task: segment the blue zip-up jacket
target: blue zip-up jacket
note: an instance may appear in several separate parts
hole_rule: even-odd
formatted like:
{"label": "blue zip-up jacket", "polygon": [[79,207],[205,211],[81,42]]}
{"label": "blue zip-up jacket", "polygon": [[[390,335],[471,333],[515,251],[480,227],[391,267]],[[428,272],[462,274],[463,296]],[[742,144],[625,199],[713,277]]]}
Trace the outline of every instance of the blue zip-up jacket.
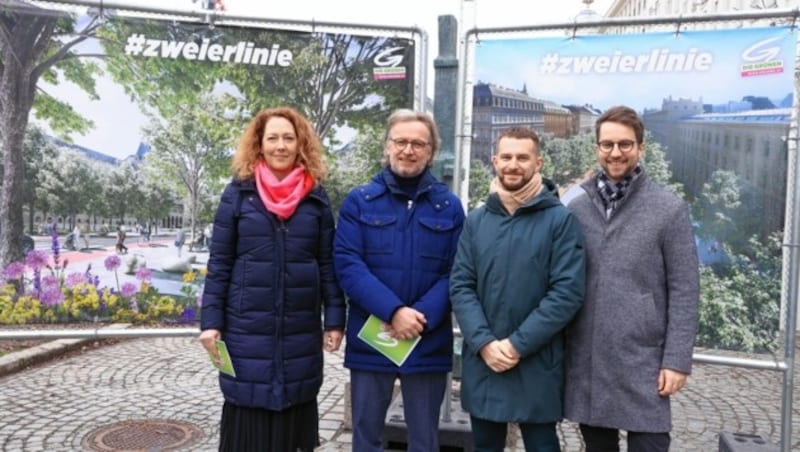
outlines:
{"label": "blue zip-up jacket", "polygon": [[[341,206],[334,244],[334,262],[339,281],[348,298],[348,316],[345,366],[351,369],[379,372],[417,373],[422,372],[449,372],[452,367],[452,330],[451,309],[448,292],[450,272],[464,218],[463,208],[457,197],[427,170],[421,177],[414,199],[405,194],[389,170],[385,169],[374,177],[371,183],[354,189],[348,195]],[[408,305],[423,313],[428,320],[420,342],[402,367],[398,367],[356,336],[370,313],[389,323],[396,310]]]}
{"label": "blue zip-up jacket", "polygon": [[325,329],[342,329],[345,325],[345,302],[336,281],[332,260],[334,222],[326,192],[318,185],[299,204],[296,211],[289,219],[282,221],[265,209],[252,180],[232,181],[225,189],[215,216],[202,308],[201,329],[219,329],[230,352],[237,378],[220,373],[220,386],[226,400],[236,405],[281,410],[293,405],[315,400],[323,379],[323,321]]}

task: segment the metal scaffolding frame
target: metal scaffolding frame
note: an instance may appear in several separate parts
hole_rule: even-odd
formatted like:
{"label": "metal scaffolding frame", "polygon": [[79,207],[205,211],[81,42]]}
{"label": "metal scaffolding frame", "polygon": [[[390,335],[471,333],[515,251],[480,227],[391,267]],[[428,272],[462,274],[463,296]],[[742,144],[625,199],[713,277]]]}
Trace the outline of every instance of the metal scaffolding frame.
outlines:
{"label": "metal scaffolding frame", "polygon": [[[471,110],[473,81],[470,77],[474,71],[471,57],[479,35],[492,35],[549,31],[562,31],[575,36],[579,30],[590,30],[593,34],[635,26],[647,27],[657,25],[674,27],[676,34],[681,32],[681,26],[692,23],[773,20],[785,20],[788,25],[795,26],[800,15],[800,8],[737,12],[711,15],[703,14],[633,18],[599,18],[595,20],[500,28],[472,28],[465,33],[460,41],[460,61],[458,86],[462,90],[457,94],[454,172],[454,190],[466,207],[468,200],[471,127]],[[783,372],[781,416],[781,452],[791,451],[792,407],[797,314],[800,247],[800,184],[797,179],[800,169],[800,160],[798,156],[798,116],[800,83],[796,74],[794,83],[793,104],[787,143],[788,150],[786,218],[784,226],[782,300],[786,300],[783,359],[776,358],[769,360],[726,357],[696,352],[693,356],[694,362]],[[796,66],[800,65],[797,48],[795,52]]]}
{"label": "metal scaffolding frame", "polygon": [[[784,359],[763,360],[728,357],[696,353],[693,357],[694,362],[783,372],[781,419],[781,451],[789,452],[791,448],[792,397],[793,393],[795,336],[798,297],[800,246],[800,183],[796,180],[800,170],[798,155],[798,93],[800,89],[795,77],[794,102],[787,141],[788,151],[786,221],[784,232],[784,276],[782,297],[786,302],[784,333]],[[551,31],[577,32],[584,30],[637,26],[672,25],[679,34],[682,25],[689,23],[779,19],[785,19],[794,25],[800,16],[800,8],[703,15],[668,16],[645,18],[609,18],[588,22],[569,22],[505,28],[472,28],[466,32],[460,42],[459,91],[457,95],[454,176],[456,194],[466,203],[468,199],[469,169],[464,157],[469,155],[471,122],[467,107],[471,101],[472,80],[467,76],[471,73],[470,51],[480,35]],[[391,33],[410,33],[420,45],[416,49],[418,55],[414,70],[418,74],[415,92],[415,107],[423,108],[426,94],[428,47],[428,35],[420,28],[317,21],[297,21],[255,16],[236,16],[209,10],[179,10],[149,6],[134,5],[123,2],[89,0],[51,1],[33,0],[33,4],[41,5],[56,4],[64,6],[97,8],[100,15],[105,10],[112,10],[192,19],[207,24],[263,26],[312,32],[350,29]],[[184,327],[180,328],[137,328],[115,329],[111,328],[44,330],[0,330],[0,339],[26,340],[67,338],[80,339],[163,337],[195,337],[200,333],[198,328]]]}

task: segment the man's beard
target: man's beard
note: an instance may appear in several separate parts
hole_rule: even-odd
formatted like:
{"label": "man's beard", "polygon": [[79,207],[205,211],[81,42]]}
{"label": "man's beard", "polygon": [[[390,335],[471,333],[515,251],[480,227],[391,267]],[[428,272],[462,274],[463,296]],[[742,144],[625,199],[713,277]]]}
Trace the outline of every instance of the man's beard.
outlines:
{"label": "man's beard", "polygon": [[[521,188],[531,180],[532,176],[526,178],[524,174],[510,174],[506,175],[500,175],[499,179],[500,184],[508,191],[513,191],[517,190]],[[506,177],[513,176],[520,177],[519,181],[512,184],[506,181]]]}

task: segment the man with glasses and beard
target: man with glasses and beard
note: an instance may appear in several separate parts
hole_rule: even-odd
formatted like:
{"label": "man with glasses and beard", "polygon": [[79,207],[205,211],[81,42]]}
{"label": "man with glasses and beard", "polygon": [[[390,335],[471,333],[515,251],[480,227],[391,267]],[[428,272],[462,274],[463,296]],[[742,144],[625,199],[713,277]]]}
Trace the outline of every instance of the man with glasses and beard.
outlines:
{"label": "man with glasses and beard", "polygon": [[542,177],[543,158],[539,151],[539,138],[532,130],[522,127],[512,127],[501,131],[492,160],[496,175],[490,186],[490,193],[484,205],[470,212],[463,229],[450,279],[450,292],[455,314],[463,334],[461,402],[463,407],[470,415],[475,451],[503,451],[509,422],[519,423],[526,451],[552,452],[561,450],[555,424],[562,419],[563,371],[563,330],[581,306],[583,300],[585,263],[583,241],[577,221],[558,199],[555,184]]}
{"label": "man with glasses and beard", "polygon": [[687,203],[649,179],[641,160],[645,149],[643,123],[635,111],[629,107],[617,106],[606,111],[596,122],[596,151],[601,170],[581,185],[585,192],[573,199],[568,206],[580,223],[586,240],[587,266],[587,284],[585,305],[567,331],[565,416],[578,423],[588,452],[619,451],[619,430],[627,430],[628,452],[664,452],[669,449],[671,424],[670,397],[682,389],[691,370],[693,348],[698,321],[699,277],[697,253]]}
{"label": "man with glasses and beard", "polygon": [[[348,298],[348,311],[345,366],[350,369],[353,434],[353,450],[360,452],[383,451],[382,441],[386,414],[391,401],[395,380],[400,379],[408,436],[408,451],[427,452],[439,450],[438,433],[440,407],[444,397],[448,373],[452,367],[453,334],[448,289],[449,275],[464,217],[461,201],[428,171],[441,141],[432,117],[425,113],[399,109],[390,115],[384,139],[385,168],[375,176],[369,184],[353,189],[341,206],[334,244],[334,263],[341,286]],[[389,339],[404,340],[421,338],[406,360],[397,365],[357,336],[369,316],[377,317]]]}

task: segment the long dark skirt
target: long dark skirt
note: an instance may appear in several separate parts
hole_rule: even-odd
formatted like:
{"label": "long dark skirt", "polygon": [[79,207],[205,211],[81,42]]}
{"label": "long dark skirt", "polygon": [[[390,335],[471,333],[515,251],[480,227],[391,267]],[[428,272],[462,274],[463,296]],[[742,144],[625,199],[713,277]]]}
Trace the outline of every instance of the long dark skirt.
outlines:
{"label": "long dark skirt", "polygon": [[319,444],[318,435],[318,413],[316,400],[290,407],[283,411],[273,411],[257,408],[237,406],[226,401],[223,406],[220,430],[220,440],[219,451],[224,452],[270,451],[275,452],[282,452],[311,451]]}

